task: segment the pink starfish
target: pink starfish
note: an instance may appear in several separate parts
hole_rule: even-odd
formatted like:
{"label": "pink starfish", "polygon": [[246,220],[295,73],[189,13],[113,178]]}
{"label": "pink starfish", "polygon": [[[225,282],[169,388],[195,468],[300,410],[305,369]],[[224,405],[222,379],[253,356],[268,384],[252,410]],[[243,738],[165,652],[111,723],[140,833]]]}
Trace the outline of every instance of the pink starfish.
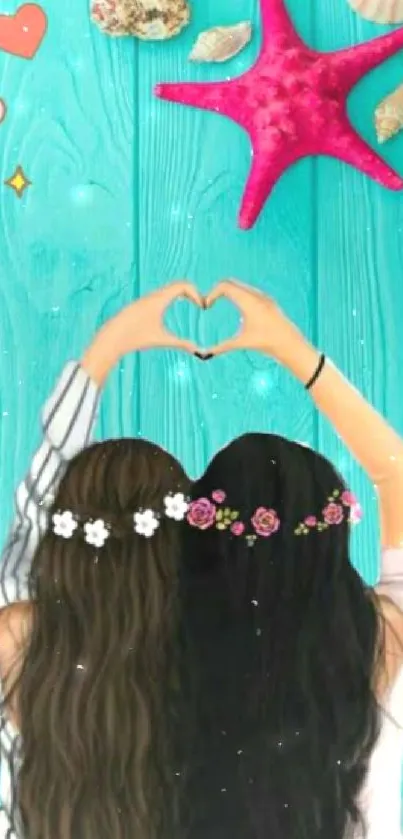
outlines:
{"label": "pink starfish", "polygon": [[260,54],[254,66],[241,76],[228,81],[205,83],[159,84],[154,91],[159,98],[216,112],[237,122],[249,135],[253,151],[252,166],[244,194],[239,220],[240,228],[247,229],[253,226],[274,186],[285,170],[301,158],[311,155],[330,155],[354,166],[384,186],[394,190],[403,189],[403,181],[360,137],[352,126],[347,114],[347,98],[354,85],[366,74],[403,47],[403,28],[358,46],[329,53],[321,53],[308,48],[296,32],[282,0],[261,0],[263,42]]}

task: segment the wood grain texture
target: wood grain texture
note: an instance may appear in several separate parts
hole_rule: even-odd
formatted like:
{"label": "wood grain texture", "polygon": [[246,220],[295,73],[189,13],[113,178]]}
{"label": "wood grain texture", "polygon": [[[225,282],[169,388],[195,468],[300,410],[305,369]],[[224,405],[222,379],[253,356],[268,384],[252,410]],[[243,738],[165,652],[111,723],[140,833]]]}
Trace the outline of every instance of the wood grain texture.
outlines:
{"label": "wood grain texture", "polygon": [[[169,43],[137,45],[132,39],[112,40],[90,25],[86,3],[68,13],[48,0],[49,33],[32,63],[0,54],[0,94],[8,103],[8,116],[0,131],[3,147],[1,181],[21,162],[33,185],[20,202],[4,185],[0,189],[0,465],[5,495],[0,515],[1,534],[9,518],[12,490],[38,437],[38,410],[66,358],[80,353],[96,326],[126,301],[180,276],[190,277],[205,291],[221,276],[237,276],[271,292],[307,335],[322,346],[373,402],[403,431],[403,405],[399,385],[403,351],[400,335],[403,201],[334,160],[305,161],[288,172],[278,185],[255,229],[246,233],[237,230],[236,218],[250,160],[249,142],[238,127],[217,116],[152,99],[154,82],[188,78],[204,80],[242,73],[254,59],[260,43],[258,0],[240,0],[235,9],[229,0],[193,2],[193,23],[181,37]],[[150,353],[123,363],[107,385],[99,431],[104,436],[138,433],[156,440],[181,457],[192,476],[200,472],[216,449],[243,431],[271,429],[320,447],[337,462],[363,498],[368,516],[357,534],[354,557],[368,579],[376,573],[376,525],[374,492],[326,424],[318,419],[301,387],[269,361],[251,354],[232,355],[204,365],[194,359],[172,353]],[[378,28],[362,22],[339,0],[318,4],[287,0],[297,26],[306,40],[325,50],[375,36]],[[230,64],[216,67],[190,65],[186,58],[198,33],[209,26],[236,22],[251,18],[257,30],[251,46]],[[207,316],[178,303],[167,316],[170,327],[208,347],[237,329],[237,313],[221,303]],[[375,143],[372,115],[376,102],[401,79],[402,57],[395,58],[361,84],[350,99],[354,124]],[[392,163],[399,165],[402,138],[381,149]],[[4,11],[14,11],[17,3],[7,0]]]}
{"label": "wood grain texture", "polygon": [[[207,80],[240,74],[252,63],[259,47],[259,3],[243,0],[234,6],[227,0],[210,0],[202,3],[194,2],[193,24],[179,40],[163,46],[142,45],[139,52],[140,163],[139,208],[140,288],[144,292],[175,277],[191,277],[204,292],[221,277],[235,276],[266,289],[277,297],[293,318],[312,336],[315,290],[312,284],[312,192],[311,165],[308,161],[283,177],[254,231],[244,233],[237,229],[237,215],[250,161],[249,142],[239,128],[221,117],[150,99],[155,82],[190,79]],[[215,451],[236,435],[252,430],[273,430],[310,443],[315,443],[314,417],[309,401],[291,378],[262,357],[236,354],[202,365],[199,361],[160,353],[141,358],[141,430],[145,437],[156,439],[182,459],[191,475],[199,474]],[[250,18],[258,29],[251,47],[225,67],[196,67],[187,63],[187,56],[198,33],[212,25],[238,22]],[[174,306],[168,324],[182,334],[192,336],[204,346],[211,346],[237,329],[237,313],[222,303],[205,315]],[[310,11],[295,0],[290,4],[304,35],[310,34]]]}
{"label": "wood grain texture", "polygon": [[[317,207],[318,336],[319,344],[368,399],[402,431],[403,427],[403,401],[401,397],[400,373],[403,359],[398,316],[403,303],[402,277],[403,261],[402,237],[403,217],[403,201],[401,195],[388,192],[346,165],[321,158],[317,164]],[[361,499],[366,517],[354,534],[353,559],[363,576],[370,582],[377,580],[379,561],[379,543],[377,501],[375,490],[326,421],[321,419],[319,423],[319,446],[340,468],[346,479]],[[370,39],[383,31],[381,27],[365,24],[345,5],[333,2],[315,5],[316,46],[321,49],[332,49]],[[373,119],[375,105],[401,77],[403,62],[400,56],[368,76],[353,92],[349,105],[350,115],[355,126],[372,145],[377,148]],[[398,166],[397,147],[402,148],[400,139],[396,143],[381,147],[380,151],[391,163]]]}
{"label": "wood grain texture", "polygon": [[[39,410],[66,360],[79,355],[97,326],[110,314],[138,293],[136,239],[133,235],[133,191],[136,144],[136,118],[134,112],[135,68],[133,42],[114,42],[101,36],[89,22],[87,4],[76,4],[74,11],[68,12],[63,4],[44,2],[49,19],[49,32],[39,52],[31,62],[0,54],[0,94],[8,103],[8,117],[0,128],[2,147],[0,190],[0,466],[3,492],[0,513],[0,531],[2,539],[10,520],[13,491],[39,438]],[[101,415],[101,433],[113,435],[132,432],[134,406],[127,396],[137,375],[133,359],[116,375],[107,392]],[[2,183],[14,170],[21,163],[33,185],[20,200]],[[6,11],[14,12],[18,5],[9,3]]]}
{"label": "wood grain texture", "polygon": [[[0,536],[2,541],[10,518],[13,491],[39,438],[38,412],[66,359],[78,356],[98,325],[129,300],[179,277],[190,277],[204,292],[221,277],[236,276],[271,293],[311,340],[324,349],[361,390],[403,432],[401,311],[403,304],[403,199],[378,187],[345,165],[324,159],[304,161],[283,176],[254,230],[246,233],[237,230],[236,219],[250,161],[249,143],[239,128],[217,116],[154,100],[151,93],[155,82],[186,79],[208,80],[242,73],[252,62],[259,48],[259,0],[193,0],[193,22],[187,31],[173,42],[150,45],[105,37],[89,22],[87,1],[67,6],[54,0],[43,0],[49,19],[49,33],[32,63],[0,53],[0,95],[8,104],[7,120],[0,126],[1,158],[0,199],[0,469],[2,489]],[[102,405],[98,434],[103,437],[137,434],[153,439],[178,456],[192,476],[199,474],[215,451],[236,435],[252,430],[272,430],[319,447],[333,460],[362,499],[366,517],[354,538],[353,559],[368,581],[376,579],[378,558],[376,493],[326,423],[318,417],[302,388],[271,362],[253,354],[236,354],[205,364],[180,354],[151,352],[124,362],[111,377]],[[381,29],[360,21],[342,0],[286,0],[302,36],[319,49],[329,49],[374,37]],[[251,46],[227,66],[197,67],[186,62],[197,33],[213,25],[237,22],[251,18],[257,30]],[[206,316],[179,302],[168,315],[169,327],[207,347],[237,330],[238,313],[221,303]],[[354,123],[375,146],[372,117],[375,104],[402,79],[403,61],[401,55],[370,76],[351,96],[351,112]],[[33,184],[21,201],[2,184],[20,163]],[[385,157],[402,171],[402,137],[382,148]],[[18,0],[4,0],[1,11],[15,12]]]}

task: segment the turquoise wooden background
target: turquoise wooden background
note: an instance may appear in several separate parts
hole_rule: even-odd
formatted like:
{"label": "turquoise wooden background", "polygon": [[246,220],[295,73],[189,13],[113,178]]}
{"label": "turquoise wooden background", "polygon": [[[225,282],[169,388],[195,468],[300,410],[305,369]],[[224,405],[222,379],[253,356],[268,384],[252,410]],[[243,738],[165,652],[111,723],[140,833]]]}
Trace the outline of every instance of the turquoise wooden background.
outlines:
{"label": "turquoise wooden background", "polygon": [[[152,45],[105,37],[90,22],[86,0],[76,0],[71,10],[54,0],[43,0],[49,19],[49,33],[32,63],[0,53],[0,94],[8,103],[8,117],[0,129],[1,183],[21,164],[33,184],[20,201],[6,186],[0,186],[0,464],[1,484],[0,531],[3,539],[12,511],[12,493],[39,438],[38,413],[65,360],[79,356],[97,326],[128,301],[176,277],[191,277],[204,292],[221,276],[236,276],[269,291],[316,344],[323,348],[365,394],[403,432],[402,249],[403,197],[389,193],[342,164],[324,159],[304,161],[282,179],[255,229],[245,234],[236,228],[236,215],[249,164],[249,142],[237,127],[217,116],[159,102],[151,97],[155,81],[218,78],[247,69],[258,51],[260,37],[258,0],[193,0],[193,25],[173,42]],[[375,494],[328,425],[314,411],[308,397],[287,373],[257,354],[237,354],[202,365],[194,359],[173,353],[152,352],[127,359],[110,379],[102,407],[99,432],[102,436],[141,434],[161,443],[181,458],[192,475],[199,473],[219,446],[246,430],[274,430],[322,449],[335,460],[362,499],[367,517],[354,536],[354,558],[367,579],[376,579],[377,529]],[[345,0],[287,0],[302,35],[319,49],[337,48],[373,37],[383,29],[363,22],[351,12]],[[229,65],[214,68],[189,65],[186,58],[196,34],[207,27],[251,18],[256,27],[253,45]],[[403,53],[370,76],[355,91],[350,103],[353,121],[375,146],[372,112],[378,100],[403,78]],[[205,316],[180,303],[170,312],[169,325],[207,345],[229,334],[237,325],[237,313],[221,304]],[[384,155],[403,172],[403,136],[384,148]],[[16,0],[2,0],[1,11],[15,12]]]}

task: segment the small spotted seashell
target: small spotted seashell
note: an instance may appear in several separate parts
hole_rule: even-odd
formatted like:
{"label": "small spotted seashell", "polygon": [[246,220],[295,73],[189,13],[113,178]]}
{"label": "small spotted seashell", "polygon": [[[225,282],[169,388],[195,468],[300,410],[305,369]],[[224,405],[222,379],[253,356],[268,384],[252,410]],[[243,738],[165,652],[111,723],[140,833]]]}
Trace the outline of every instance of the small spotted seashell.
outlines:
{"label": "small spotted seashell", "polygon": [[123,36],[129,34],[125,28],[122,12],[120,0],[91,0],[90,9],[90,16],[93,22],[97,24],[100,29],[106,34],[114,36]]}
{"label": "small spotted seashell", "polygon": [[375,124],[378,142],[383,143],[390,139],[402,130],[403,126],[403,85],[402,85],[389,95],[380,103],[375,112]]}
{"label": "small spotted seashell", "polygon": [[236,56],[250,42],[252,35],[252,25],[248,22],[242,22],[233,26],[214,27],[201,33],[197,39],[193,48],[189,56],[189,60],[195,62],[215,62],[222,63]]}
{"label": "small spotted seashell", "polygon": [[395,24],[403,21],[403,0],[348,0],[352,8],[365,19],[382,24]]}
{"label": "small spotted seashell", "polygon": [[187,0],[91,0],[91,19],[107,34],[117,36],[134,36],[144,40],[165,40],[175,36],[188,24],[190,17],[190,10]]}

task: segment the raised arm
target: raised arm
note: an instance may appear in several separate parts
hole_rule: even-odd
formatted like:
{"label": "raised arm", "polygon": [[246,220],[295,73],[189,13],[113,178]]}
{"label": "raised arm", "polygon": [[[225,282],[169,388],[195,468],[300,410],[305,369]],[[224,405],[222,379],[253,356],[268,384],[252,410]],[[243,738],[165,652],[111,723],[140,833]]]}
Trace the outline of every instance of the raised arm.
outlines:
{"label": "raised arm", "polygon": [[48,513],[56,490],[68,463],[79,451],[89,443],[94,424],[101,389],[110,371],[122,356],[134,351],[159,346],[168,346],[193,352],[197,349],[191,343],[172,336],[163,327],[164,312],[177,296],[185,296],[200,305],[200,296],[185,282],[173,284],[128,306],[102,327],[86,351],[81,362],[70,362],[65,368],[53,393],[44,407],[42,420],[43,440],[33,458],[29,471],[15,493],[15,519],[4,549],[0,565],[0,608],[18,600],[28,599],[28,577],[32,560],[40,540],[48,525]]}
{"label": "raised arm", "polygon": [[[382,548],[403,547],[403,440],[378,412],[373,408],[330,361],[326,360],[322,370],[310,391],[315,404],[330,421],[353,455],[367,473],[379,492]],[[285,363],[303,384],[309,381],[319,362],[319,354],[302,336],[297,333],[294,341],[290,343],[290,354]]]}
{"label": "raised arm", "polygon": [[78,362],[70,362],[65,368],[53,393],[44,407],[42,416],[43,440],[34,456],[28,473],[15,492],[15,520],[4,549],[0,569],[0,606],[28,597],[27,579],[32,559],[40,539],[47,525],[47,511],[53,500],[53,495],[67,463],[78,451],[88,444],[94,423],[100,389]]}
{"label": "raised arm", "polygon": [[[378,489],[380,504],[382,544],[384,548],[403,547],[403,441],[387,422],[363,397],[334,366],[327,358],[310,390],[311,394],[317,406],[330,421],[339,435]],[[321,360],[321,355],[303,336],[271,299],[255,290],[233,281],[226,281],[218,286],[206,300],[209,306],[219,297],[225,297],[230,300],[240,309],[243,316],[242,330],[234,339],[212,350],[215,355],[234,349],[254,349],[268,354],[285,366],[306,386],[312,379]]]}

